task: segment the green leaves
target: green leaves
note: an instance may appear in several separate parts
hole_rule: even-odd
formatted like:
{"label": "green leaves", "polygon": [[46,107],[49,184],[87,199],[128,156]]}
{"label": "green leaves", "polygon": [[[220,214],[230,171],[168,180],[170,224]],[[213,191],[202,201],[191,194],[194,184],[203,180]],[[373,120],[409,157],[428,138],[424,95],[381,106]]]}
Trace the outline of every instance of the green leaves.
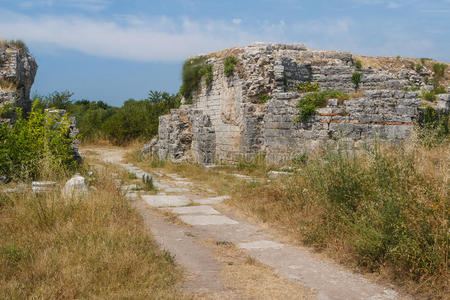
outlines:
{"label": "green leaves", "polygon": [[318,107],[326,106],[328,100],[334,98],[342,101],[350,98],[349,95],[339,91],[333,90],[328,91],[314,92],[308,94],[296,105],[300,113],[300,117],[293,121],[298,121],[300,120],[304,122],[308,120],[312,116],[316,114]]}

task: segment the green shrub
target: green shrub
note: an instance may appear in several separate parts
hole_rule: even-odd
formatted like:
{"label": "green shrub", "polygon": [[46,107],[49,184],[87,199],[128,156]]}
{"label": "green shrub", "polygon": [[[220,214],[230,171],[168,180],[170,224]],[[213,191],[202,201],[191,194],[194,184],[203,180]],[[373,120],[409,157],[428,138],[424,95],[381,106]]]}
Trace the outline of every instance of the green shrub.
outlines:
{"label": "green shrub", "polygon": [[314,92],[307,94],[297,105],[298,110],[299,108],[300,116],[293,121],[298,122],[299,120],[306,121],[312,116],[316,114],[318,107],[322,107],[326,106],[329,99],[337,99],[341,101],[349,99],[349,95],[339,91],[333,90],[328,91]]}
{"label": "green shrub", "polygon": [[434,92],[435,91],[428,91],[424,89],[421,92],[422,99],[432,102],[434,102],[436,100],[436,96]]}
{"label": "green shrub", "polygon": [[427,106],[420,112],[416,130],[421,144],[429,148],[437,146],[445,143],[449,141],[450,125],[449,114],[444,112],[440,112],[429,106]]}
{"label": "green shrub", "polygon": [[443,94],[447,93],[447,89],[443,86],[437,86],[437,87],[433,89],[435,90],[433,90],[436,95],[439,94]]}
{"label": "green shrub", "polygon": [[234,74],[235,66],[239,61],[238,60],[235,56],[230,56],[226,58],[223,63],[224,65],[224,71],[225,75],[229,77],[230,76]]}
{"label": "green shrub", "polygon": [[202,76],[207,72],[205,69],[207,57],[203,56],[198,57],[192,58],[187,59],[184,64],[182,70],[182,85],[180,89],[180,93],[187,99],[190,99],[192,95],[192,92],[198,89]]}
{"label": "green shrub", "polygon": [[413,85],[405,87],[402,89],[405,91],[417,91],[421,88],[420,87],[416,85]]}
{"label": "green shrub", "polygon": [[417,64],[415,68],[415,70],[418,74],[419,73],[423,70],[423,65],[421,64]]}
{"label": "green shrub", "polygon": [[445,71],[447,67],[447,65],[442,63],[435,63],[432,68],[433,70],[433,81],[432,79],[434,89],[438,88],[442,79],[445,77]]}
{"label": "green shrub", "polygon": [[71,146],[74,139],[68,136],[70,121],[66,116],[61,119],[42,110],[35,104],[28,119],[23,118],[20,109],[17,110],[17,119],[10,129],[8,123],[0,124],[0,175],[15,179],[34,179],[47,176],[52,173],[57,174],[76,167],[76,163],[73,156]]}
{"label": "green shrub", "polygon": [[270,99],[271,101],[271,97],[268,94],[264,93],[265,94],[261,94],[259,97],[259,103],[265,103],[269,101]]}
{"label": "green shrub", "polygon": [[351,79],[353,83],[355,86],[355,91],[357,91],[361,82],[361,80],[362,74],[358,72],[353,72],[352,77]]}
{"label": "green shrub", "polygon": [[298,91],[303,93],[310,92],[316,92],[320,90],[320,86],[319,86],[318,82],[315,82],[311,83],[311,81],[306,81],[301,84],[298,82],[296,82],[296,84]]}
{"label": "green shrub", "polygon": [[362,68],[362,64],[361,60],[356,60],[355,65],[355,66],[357,69],[361,69]]}
{"label": "green shrub", "polygon": [[202,67],[199,71],[200,76],[205,78],[205,81],[208,86],[209,86],[212,84],[213,78],[213,66],[209,64]]}

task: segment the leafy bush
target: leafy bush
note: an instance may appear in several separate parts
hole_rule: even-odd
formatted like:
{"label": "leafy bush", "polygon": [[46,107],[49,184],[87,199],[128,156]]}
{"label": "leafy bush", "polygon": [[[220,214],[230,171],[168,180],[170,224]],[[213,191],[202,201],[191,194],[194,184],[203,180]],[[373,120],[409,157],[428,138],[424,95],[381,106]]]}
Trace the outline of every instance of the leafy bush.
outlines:
{"label": "leafy bush", "polygon": [[436,94],[443,94],[447,93],[447,89],[443,86],[439,86],[433,89],[435,95]]}
{"label": "leafy bush", "polygon": [[445,71],[447,67],[447,65],[442,63],[435,63],[432,68],[433,70],[433,85],[434,89],[438,88],[442,79],[445,77]]}
{"label": "leafy bush", "polygon": [[50,94],[45,96],[39,95],[34,95],[33,98],[34,100],[39,101],[39,105],[43,108],[67,109],[68,107],[72,102],[71,98],[74,94],[69,91],[61,91],[63,92],[54,91],[54,92]]}
{"label": "leafy bush", "polygon": [[312,116],[316,114],[318,107],[322,107],[326,106],[329,99],[337,99],[341,101],[349,99],[349,95],[339,91],[333,90],[328,91],[314,92],[307,94],[297,105],[298,110],[299,108],[300,116],[294,120],[296,122],[300,120],[302,121],[306,121]]}
{"label": "leafy bush", "polygon": [[[208,70],[205,70],[207,57],[203,56],[192,58],[187,59],[184,64],[182,70],[182,85],[180,89],[180,93],[187,99],[190,99],[192,95],[192,92],[198,88],[201,80],[202,76],[206,74]],[[212,74],[212,68],[211,71]]]}
{"label": "leafy bush", "polygon": [[261,94],[259,97],[259,102],[261,103],[265,103],[269,101],[270,99],[271,101],[271,97],[268,94],[264,93],[265,94]]}
{"label": "leafy bush", "polygon": [[230,56],[226,58],[223,63],[224,63],[224,71],[225,75],[229,77],[229,76],[233,75],[235,69],[235,65],[239,62],[237,58],[234,56]]}
{"label": "leafy bush", "polygon": [[351,79],[353,83],[355,86],[355,91],[357,91],[359,87],[361,80],[362,74],[358,72],[353,72],[352,77]]}
{"label": "leafy bush", "polygon": [[301,84],[298,82],[296,82],[297,90],[303,93],[310,92],[316,92],[320,90],[320,86],[319,86],[318,82],[315,82],[311,83],[311,81],[306,81]]}
{"label": "leafy bush", "polygon": [[424,89],[423,90],[422,88],[421,95],[423,99],[428,101],[433,102],[436,100],[436,96],[434,91],[428,91]]}
{"label": "leafy bush", "polygon": [[450,124],[449,114],[444,112],[438,111],[433,108],[427,105],[425,108],[421,110],[416,130],[420,143],[425,146],[429,148],[444,144],[449,142]]}
{"label": "leafy bush", "polygon": [[208,86],[209,86],[212,84],[213,78],[213,66],[209,64],[202,67],[199,71],[200,76],[205,78],[205,81]]}
{"label": "leafy bush", "polygon": [[149,139],[158,134],[159,116],[168,113],[170,109],[177,108],[180,104],[180,97],[177,95],[173,95],[166,93],[155,92],[151,91],[148,98],[144,100],[138,101],[131,99],[125,102],[123,106],[115,113],[104,122],[103,129],[104,133],[111,142],[116,145],[124,145],[131,141],[139,138],[144,139]]}
{"label": "leafy bush", "polygon": [[357,69],[361,69],[362,68],[362,64],[361,60],[356,60],[355,65],[355,66]]}
{"label": "leafy bush", "polygon": [[20,179],[35,179],[40,177],[44,177],[52,173],[56,174],[76,167],[76,163],[74,159],[71,147],[73,139],[69,137],[68,132],[70,124],[70,120],[66,117],[60,119],[56,116],[43,111],[35,104],[28,119],[23,118],[19,108],[17,112],[17,121],[9,128],[9,123],[4,123],[0,124],[0,174],[9,178]]}
{"label": "leafy bush", "polygon": [[415,68],[415,70],[418,74],[419,73],[423,70],[423,65],[421,64],[417,64]]}

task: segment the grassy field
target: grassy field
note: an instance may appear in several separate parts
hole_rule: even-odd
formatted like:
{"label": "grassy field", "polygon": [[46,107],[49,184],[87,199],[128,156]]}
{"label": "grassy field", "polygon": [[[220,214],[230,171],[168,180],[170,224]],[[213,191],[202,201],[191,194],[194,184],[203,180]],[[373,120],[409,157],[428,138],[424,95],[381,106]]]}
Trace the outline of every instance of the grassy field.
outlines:
{"label": "grassy field", "polygon": [[159,249],[146,229],[141,218],[126,199],[120,194],[114,184],[110,170],[105,169],[95,176],[94,182],[96,189],[91,194],[80,199],[62,199],[59,192],[36,196],[29,192],[15,195],[0,193],[0,299],[40,298],[45,299],[103,298],[178,299],[185,297],[179,291],[178,283],[181,279],[181,273],[170,254]]}
{"label": "grassy field", "polygon": [[[294,241],[313,247],[338,261],[361,271],[374,274],[376,278],[393,282],[419,298],[444,298],[448,295],[449,207],[449,169],[450,147],[444,146],[428,149],[416,144],[393,147],[377,146],[358,153],[350,153],[346,151],[333,151],[324,149],[307,157],[302,157],[290,165],[295,171],[291,176],[268,180],[267,171],[280,168],[279,166],[267,165],[261,157],[248,161],[242,160],[234,166],[221,166],[212,170],[206,170],[200,166],[186,163],[176,164],[158,160],[145,159],[136,154],[128,158],[148,169],[153,168],[176,172],[197,182],[208,185],[220,194],[229,194],[233,197],[227,203],[249,215],[280,229]],[[261,180],[247,182],[234,177],[232,173],[246,174]]]}

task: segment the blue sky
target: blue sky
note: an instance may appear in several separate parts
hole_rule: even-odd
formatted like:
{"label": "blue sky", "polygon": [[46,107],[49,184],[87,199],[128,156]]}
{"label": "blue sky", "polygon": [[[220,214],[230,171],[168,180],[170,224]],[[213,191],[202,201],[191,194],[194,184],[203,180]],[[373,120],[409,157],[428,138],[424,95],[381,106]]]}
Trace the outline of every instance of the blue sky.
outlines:
{"label": "blue sky", "polygon": [[151,89],[177,92],[182,78],[180,73],[182,62],[189,56],[218,50],[238,45],[247,45],[257,41],[264,42],[304,43],[311,49],[337,49],[365,55],[416,57],[428,57],[450,62],[450,0],[341,0],[337,1],[267,0],[234,1],[178,0],[155,1],[149,0],[0,0],[0,39],[22,39],[28,44],[39,65],[33,91],[44,94],[57,90],[69,90],[75,93],[75,99],[103,100],[112,105],[120,105],[129,98],[142,99]]}

